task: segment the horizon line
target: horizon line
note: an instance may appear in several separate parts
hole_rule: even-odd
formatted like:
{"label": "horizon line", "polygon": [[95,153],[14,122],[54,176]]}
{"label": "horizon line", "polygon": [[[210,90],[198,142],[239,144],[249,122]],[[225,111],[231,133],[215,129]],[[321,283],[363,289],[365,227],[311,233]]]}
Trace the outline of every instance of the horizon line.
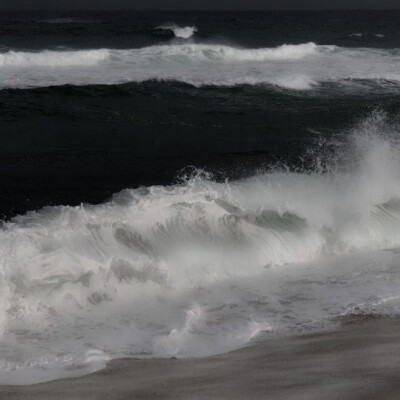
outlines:
{"label": "horizon line", "polygon": [[0,8],[0,12],[19,11],[24,11],[28,12],[33,11],[85,11],[108,12],[112,11],[119,12],[125,11],[146,12],[173,12],[177,11],[206,12],[249,12],[256,11],[260,12],[289,11],[301,12],[318,11],[400,11],[400,4],[399,7],[393,8],[394,7],[382,8],[292,8],[288,9],[282,8],[269,8],[261,9],[257,8],[245,9],[236,8],[228,9],[192,9],[188,8],[176,9],[145,9],[123,8],[105,8],[101,9],[85,8],[20,8],[22,9],[10,8],[4,9]]}

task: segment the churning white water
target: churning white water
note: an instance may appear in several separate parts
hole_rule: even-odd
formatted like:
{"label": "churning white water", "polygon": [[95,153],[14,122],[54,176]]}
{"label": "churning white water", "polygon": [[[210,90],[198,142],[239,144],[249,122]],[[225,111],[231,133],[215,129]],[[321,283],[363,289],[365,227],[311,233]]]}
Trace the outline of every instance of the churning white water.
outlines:
{"label": "churning white water", "polygon": [[202,173],[189,177],[180,184],[127,190],[115,195],[111,201],[97,206],[51,207],[14,218],[0,227],[0,383],[28,383],[84,374],[104,366],[104,361],[119,357],[197,357],[226,352],[245,345],[259,336],[289,334],[329,327],[339,317],[351,314],[400,314],[398,289],[400,279],[399,262],[400,224],[400,145],[397,127],[386,122],[384,115],[377,113],[340,140],[329,157],[319,148],[314,155],[315,167],[305,171],[275,170],[238,181],[219,183]]}
{"label": "churning white water", "polygon": [[[215,44],[198,44],[194,43],[161,45],[128,50],[105,49],[57,51],[51,50],[36,52],[11,51],[0,53],[0,88],[22,88],[70,84],[77,85],[102,84],[114,84],[152,80],[175,80],[198,86],[210,85],[231,86],[242,84],[252,85],[267,84],[294,90],[308,90],[313,89],[324,83],[345,83],[357,87],[363,82],[370,82],[383,88],[400,82],[400,49],[349,48],[321,45],[310,42],[296,45],[285,44],[274,48],[247,49]],[[184,31],[175,35],[188,36],[191,32]]]}

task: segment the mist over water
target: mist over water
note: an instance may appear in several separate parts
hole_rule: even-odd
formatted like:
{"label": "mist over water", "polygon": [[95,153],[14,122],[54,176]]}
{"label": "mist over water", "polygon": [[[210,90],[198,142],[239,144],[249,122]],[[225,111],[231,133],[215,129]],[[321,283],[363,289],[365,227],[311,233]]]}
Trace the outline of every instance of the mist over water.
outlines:
{"label": "mist over water", "polygon": [[119,358],[200,357],[224,353],[270,337],[320,331],[337,326],[346,318],[369,316],[399,316],[400,187],[399,96],[400,35],[395,15],[379,12],[375,14],[306,13],[258,14],[148,14],[6,15],[0,17],[0,215],[4,216],[0,228],[0,384],[26,384],[83,375],[104,367],[108,360]]}

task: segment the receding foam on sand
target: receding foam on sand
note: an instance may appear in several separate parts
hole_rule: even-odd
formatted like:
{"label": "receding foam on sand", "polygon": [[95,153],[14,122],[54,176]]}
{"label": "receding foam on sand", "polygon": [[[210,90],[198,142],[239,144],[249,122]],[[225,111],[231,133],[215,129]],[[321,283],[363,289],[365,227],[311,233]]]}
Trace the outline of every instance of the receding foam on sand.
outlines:
{"label": "receding foam on sand", "polygon": [[399,369],[400,319],[365,318],[358,320],[347,319],[340,330],[294,337],[274,338],[229,354],[202,359],[182,360],[173,359],[135,360],[122,359],[111,362],[106,369],[83,378],[62,380],[31,386],[0,386],[0,399],[28,400],[72,399],[76,400],[129,399],[206,399],[231,400],[235,399],[326,400],[340,399],[391,400],[400,398],[400,374]]}

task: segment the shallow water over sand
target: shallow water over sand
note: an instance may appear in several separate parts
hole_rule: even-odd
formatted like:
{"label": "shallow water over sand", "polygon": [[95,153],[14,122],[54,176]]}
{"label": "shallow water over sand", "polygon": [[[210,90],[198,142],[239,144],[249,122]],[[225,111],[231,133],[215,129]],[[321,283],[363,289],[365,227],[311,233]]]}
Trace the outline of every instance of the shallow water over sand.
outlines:
{"label": "shallow water over sand", "polygon": [[48,400],[56,398],[87,400],[116,399],[120,400],[137,399],[209,399],[228,400],[238,399],[325,400],[394,400],[400,397],[400,373],[398,368],[400,353],[400,319],[366,318],[359,319],[348,318],[342,321],[342,327],[338,330],[295,337],[277,338],[258,343],[253,346],[225,355],[203,359],[187,360],[166,359],[162,360],[118,360],[111,362],[105,370],[79,379],[57,381],[33,386],[0,386],[0,398],[20,400]]}

